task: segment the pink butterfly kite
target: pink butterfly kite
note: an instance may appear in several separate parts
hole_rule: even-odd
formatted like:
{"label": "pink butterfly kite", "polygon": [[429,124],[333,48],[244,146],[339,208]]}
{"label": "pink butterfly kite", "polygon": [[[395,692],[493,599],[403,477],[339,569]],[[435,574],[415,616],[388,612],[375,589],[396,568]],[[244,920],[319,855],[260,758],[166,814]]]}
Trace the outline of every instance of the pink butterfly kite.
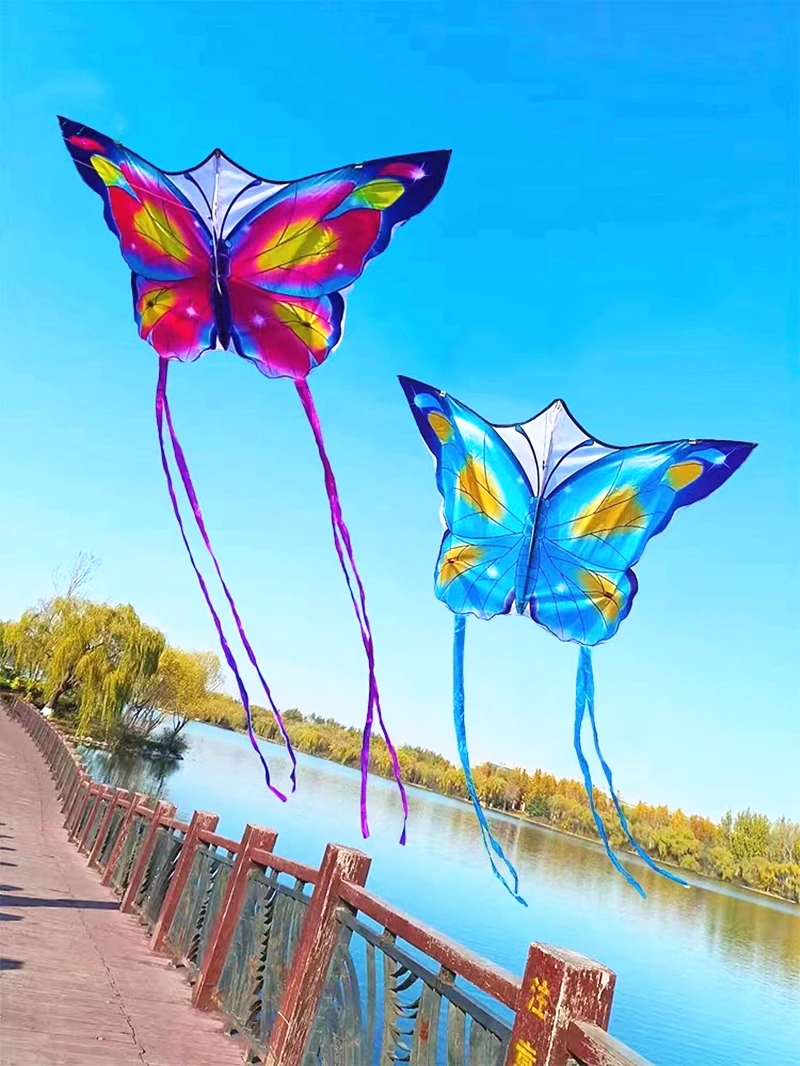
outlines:
{"label": "pink butterfly kite", "polygon": [[162,171],[111,138],[65,118],[59,118],[64,141],[83,180],[103,198],[105,222],[118,239],[122,255],[131,270],[134,313],[140,336],[154,347],[159,357],[156,416],[163,470],[181,535],[217,632],[225,660],[233,672],[247,717],[249,738],[261,761],[268,787],[282,800],[286,797],[272,784],[268,767],[252,728],[249,696],[205,580],[190,547],[165,447],[165,424],[173,457],[196,525],[220,581],[245,653],[256,671],[290,756],[292,791],[296,786],[296,760],[281,716],[253,650],[211,544],[181,445],[178,441],[167,396],[167,371],[171,361],[192,362],[208,351],[226,351],[251,361],[266,377],[292,379],[313,433],[323,467],[335,548],[348,585],[368,663],[369,691],[361,755],[361,828],[367,837],[367,775],[372,724],[376,716],[391,758],[402,801],[404,843],[408,808],[397,757],[383,719],[375,669],[374,645],[364,592],[307,378],[328,357],[341,339],[345,306],[343,293],[362,273],[368,261],[386,249],[395,228],[423,210],[442,187],[450,156],[449,150],[380,159],[346,166],[291,182],[266,180],[240,167],[217,148],[197,167],[173,172]]}

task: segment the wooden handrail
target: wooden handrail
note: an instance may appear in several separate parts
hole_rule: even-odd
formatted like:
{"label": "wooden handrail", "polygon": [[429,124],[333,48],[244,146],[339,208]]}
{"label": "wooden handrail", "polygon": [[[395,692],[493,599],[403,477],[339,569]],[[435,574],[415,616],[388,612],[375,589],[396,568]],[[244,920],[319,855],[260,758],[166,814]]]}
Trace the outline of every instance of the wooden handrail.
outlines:
{"label": "wooden handrail", "polygon": [[264,850],[256,849],[251,853],[251,862],[255,865],[267,868],[268,867],[280,873],[284,873],[305,883],[316,884],[319,873],[317,868],[310,866]]}
{"label": "wooden handrail", "polygon": [[595,1025],[584,1023],[572,1022],[567,1033],[567,1048],[579,1066],[652,1066],[652,1064],[617,1040],[606,1031]]}
{"label": "wooden handrail", "polygon": [[176,819],[170,819],[168,820],[163,820],[162,825],[170,829],[186,834],[189,830],[189,823],[182,822]]}
{"label": "wooden handrail", "polygon": [[345,882],[340,888],[340,898],[357,910],[376,921],[385,928],[434,959],[442,966],[487,992],[504,1005],[514,1009],[518,1002],[521,985],[520,979],[501,967],[496,965],[461,946],[438,932],[398,910],[365,888]]}
{"label": "wooden handrail", "polygon": [[241,843],[207,830],[201,830],[198,835],[198,839],[202,842],[236,854],[240,850]]}

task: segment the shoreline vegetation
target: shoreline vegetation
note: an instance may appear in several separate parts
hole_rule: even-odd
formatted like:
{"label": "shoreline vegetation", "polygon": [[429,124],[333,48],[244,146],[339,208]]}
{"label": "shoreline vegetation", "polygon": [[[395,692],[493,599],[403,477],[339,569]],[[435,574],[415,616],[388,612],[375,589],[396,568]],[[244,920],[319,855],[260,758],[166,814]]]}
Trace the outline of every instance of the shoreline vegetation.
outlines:
{"label": "shoreline vegetation", "polygon": [[[65,585],[54,596],[25,611],[17,621],[0,622],[0,689],[22,696],[50,715],[81,744],[102,748],[118,755],[137,755],[166,762],[178,760],[189,745],[182,729],[191,720],[245,733],[245,713],[240,703],[222,691],[222,670],[216,654],[171,648],[162,633],[142,622],[132,607],[96,603],[82,595],[82,587],[97,563],[89,557],[80,555]],[[655,861],[800,904],[800,824],[783,818],[773,820],[749,809],[726,813],[720,821],[642,802],[623,804],[632,834]],[[537,769],[509,768],[486,762],[473,767],[475,784],[483,807],[598,843],[599,839],[582,783]],[[294,749],[349,767],[360,766],[361,731],[327,718],[290,709],[281,713]],[[403,782],[469,803],[463,771],[438,753],[416,746],[401,746],[397,751]],[[594,799],[615,850],[632,854],[606,794],[595,787]],[[266,741],[282,743],[272,712],[253,704],[252,715],[255,734]],[[372,738],[369,772],[390,779],[391,763],[383,738]]]}
{"label": "shoreline vegetation", "polygon": [[[735,814],[729,810],[719,822],[663,806],[623,803],[632,833],[646,852],[660,863],[789,902],[800,903],[800,824],[781,818],[773,821],[748,809]],[[487,762],[472,766],[476,789],[485,810],[506,814],[535,825],[600,844],[583,783],[542,771],[503,767]],[[281,713],[295,750],[356,769],[360,766],[361,731],[326,718],[292,709]],[[417,746],[402,746],[397,749],[403,783],[470,804],[463,772],[440,754]],[[220,693],[201,715],[192,715],[192,719],[244,735],[247,723],[240,703]],[[594,801],[606,825],[611,844],[617,851],[634,855],[616,820],[610,797],[595,787]],[[279,732],[268,709],[252,706],[254,732],[259,738],[282,746]],[[369,773],[389,779],[393,776],[388,751],[381,737],[372,737]]]}

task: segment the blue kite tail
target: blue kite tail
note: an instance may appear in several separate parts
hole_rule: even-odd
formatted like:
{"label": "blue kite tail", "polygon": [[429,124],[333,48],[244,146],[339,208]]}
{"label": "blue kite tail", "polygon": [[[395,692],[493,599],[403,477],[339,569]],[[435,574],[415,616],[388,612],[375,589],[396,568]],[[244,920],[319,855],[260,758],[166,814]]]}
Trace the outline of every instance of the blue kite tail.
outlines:
{"label": "blue kite tail", "polygon": [[599,834],[609,859],[618,871],[642,897],[646,899],[646,894],[638,881],[624,869],[611,847],[604,824],[594,803],[593,788],[590,768],[582,750],[581,735],[584,716],[590,692],[593,701],[593,676],[591,666],[591,650],[581,645],[576,683],[576,692],[574,738],[574,743],[577,756],[582,771],[590,808]]}
{"label": "blue kite tail", "polygon": [[[500,845],[493,836],[481,807],[472,776],[467,745],[465,725],[464,656],[466,617],[456,614],[455,619],[453,661],[453,693],[454,717],[459,755],[469,794],[480,826],[484,846],[488,854],[493,872],[512,896],[522,905],[527,906],[526,902],[518,893],[518,876],[514,867],[505,855]],[[513,883],[513,887],[498,867],[492,852],[496,854],[509,871]]]}
{"label": "blue kite tail", "polygon": [[579,672],[583,674],[585,697],[593,735],[595,750],[604,772],[614,806],[622,829],[632,847],[647,866],[660,875],[684,887],[690,887],[685,880],[659,867],[640,845],[631,833],[624,810],[614,789],[612,773],[601,751],[595,717],[594,694],[594,681],[590,648],[581,646],[580,653]]}

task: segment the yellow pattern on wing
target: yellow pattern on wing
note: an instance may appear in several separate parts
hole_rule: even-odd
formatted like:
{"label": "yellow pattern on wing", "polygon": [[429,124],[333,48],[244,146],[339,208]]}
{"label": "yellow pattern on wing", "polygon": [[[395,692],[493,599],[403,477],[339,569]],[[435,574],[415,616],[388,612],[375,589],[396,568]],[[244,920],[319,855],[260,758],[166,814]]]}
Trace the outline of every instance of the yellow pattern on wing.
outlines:
{"label": "yellow pattern on wing", "polygon": [[294,303],[279,301],[275,300],[274,311],[279,320],[291,330],[312,352],[325,353],[331,330],[330,326],[323,317],[314,310]]}
{"label": "yellow pattern on wing", "polygon": [[428,416],[428,422],[440,442],[447,443],[453,438],[453,427],[451,422],[443,415],[435,411],[431,411]]}
{"label": "yellow pattern on wing", "polygon": [[190,259],[190,252],[180,234],[175,228],[174,223],[165,210],[150,200],[145,200],[133,215],[135,230],[143,239],[165,255],[182,263]]}
{"label": "yellow pattern on wing", "polygon": [[463,466],[456,479],[456,489],[460,494],[468,499],[472,507],[479,513],[495,520],[501,519],[504,511],[499,486],[489,472],[485,464],[468,454]]}
{"label": "yellow pattern on wing", "polygon": [[626,532],[632,529],[646,529],[646,518],[635,487],[624,487],[608,493],[601,495],[582,510],[570,524],[570,536],[575,537],[597,536],[606,537],[615,533]]}
{"label": "yellow pattern on wing", "polygon": [[394,179],[376,179],[362,186],[354,191],[352,198],[362,203],[365,207],[380,210],[384,210],[393,205],[405,192],[405,188],[402,183]]}
{"label": "yellow pattern on wing", "polygon": [[172,309],[176,302],[176,295],[174,289],[167,287],[151,290],[143,295],[139,300],[138,309],[141,319],[141,329],[148,334],[164,314]]}
{"label": "yellow pattern on wing", "polygon": [[704,468],[701,462],[694,460],[690,460],[685,462],[672,465],[666,472],[664,479],[669,486],[676,491],[684,488],[696,480],[702,475]]}
{"label": "yellow pattern on wing", "polygon": [[449,548],[442,556],[438,565],[437,582],[441,585],[448,584],[453,580],[471,569],[480,561],[484,554],[484,550],[476,546],[464,544]]}
{"label": "yellow pattern on wing", "polygon": [[278,241],[274,247],[266,249],[256,257],[255,263],[259,271],[268,272],[276,269],[293,267],[322,260],[337,247],[337,235],[333,230],[318,223],[316,219],[305,218],[291,222],[282,230]]}
{"label": "yellow pattern on wing", "polygon": [[90,162],[93,168],[106,186],[127,184],[120,168],[102,156],[95,154],[90,157]]}
{"label": "yellow pattern on wing", "polygon": [[607,623],[612,624],[616,619],[624,603],[624,596],[611,578],[594,571],[582,569],[576,573],[578,582],[588,598],[601,614]]}

